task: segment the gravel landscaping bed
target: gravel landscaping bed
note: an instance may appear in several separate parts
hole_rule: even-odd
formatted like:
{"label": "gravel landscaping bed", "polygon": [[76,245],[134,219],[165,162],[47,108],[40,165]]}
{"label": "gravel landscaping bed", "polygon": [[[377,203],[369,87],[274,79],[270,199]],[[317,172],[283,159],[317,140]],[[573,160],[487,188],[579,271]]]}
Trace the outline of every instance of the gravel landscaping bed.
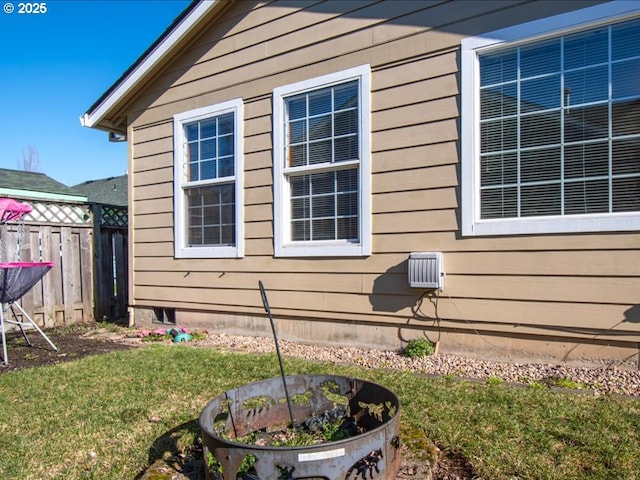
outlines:
{"label": "gravel landscaping bed", "polygon": [[[426,357],[410,358],[397,351],[368,350],[350,347],[319,347],[280,340],[279,344],[282,356],[339,363],[355,364],[371,368],[395,369],[430,375],[448,375],[478,380],[497,379],[506,382],[525,384],[538,383],[560,388],[580,388],[595,395],[610,394],[640,396],[640,371],[615,368],[577,368],[558,365],[505,363],[480,360],[468,357],[441,353]],[[199,345],[228,350],[265,353],[276,351],[273,339],[265,337],[251,337],[220,334],[208,334],[206,339],[195,342]]]}

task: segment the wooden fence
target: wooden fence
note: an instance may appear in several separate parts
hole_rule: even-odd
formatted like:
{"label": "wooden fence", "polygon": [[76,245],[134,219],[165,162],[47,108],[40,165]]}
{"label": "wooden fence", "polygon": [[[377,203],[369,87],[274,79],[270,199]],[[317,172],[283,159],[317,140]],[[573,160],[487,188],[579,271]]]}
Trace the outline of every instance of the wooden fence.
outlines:
{"label": "wooden fence", "polygon": [[114,321],[124,323],[128,322],[128,229],[127,208],[117,206],[92,204],[94,231],[94,255],[95,313],[96,319]]}
{"label": "wooden fence", "polygon": [[[26,201],[34,208],[21,224],[6,224],[0,232],[0,262],[53,262],[54,266],[40,281],[19,300],[20,305],[40,327],[50,327],[91,322],[97,318],[101,320],[115,320],[119,316],[126,315],[127,295],[126,234],[123,241],[118,242],[126,228],[126,208],[117,210],[117,226],[107,218],[106,228],[104,221],[104,207],[100,205],[70,204]],[[116,276],[125,278],[119,281]]]}

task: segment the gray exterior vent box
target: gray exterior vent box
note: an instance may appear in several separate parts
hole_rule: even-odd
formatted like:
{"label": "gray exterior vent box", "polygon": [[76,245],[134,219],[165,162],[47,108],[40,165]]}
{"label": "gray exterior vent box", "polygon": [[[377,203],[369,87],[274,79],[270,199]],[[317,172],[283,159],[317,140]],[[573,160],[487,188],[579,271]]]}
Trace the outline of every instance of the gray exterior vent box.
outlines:
{"label": "gray exterior vent box", "polygon": [[444,286],[444,281],[443,256],[442,252],[414,252],[410,254],[408,262],[408,276],[409,286],[413,288],[434,289],[442,290]]}

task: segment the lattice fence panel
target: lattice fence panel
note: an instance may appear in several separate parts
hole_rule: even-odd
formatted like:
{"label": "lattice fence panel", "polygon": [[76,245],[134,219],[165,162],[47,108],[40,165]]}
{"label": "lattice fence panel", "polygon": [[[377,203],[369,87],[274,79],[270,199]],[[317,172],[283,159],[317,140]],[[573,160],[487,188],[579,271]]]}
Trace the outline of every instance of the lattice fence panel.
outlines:
{"label": "lattice fence panel", "polygon": [[128,210],[125,206],[125,208],[114,206],[103,205],[101,212],[101,221],[100,225],[106,227],[127,228],[128,222]]}
{"label": "lattice fence panel", "polygon": [[50,223],[70,225],[90,225],[92,222],[92,217],[90,205],[56,203],[52,202],[28,201],[32,208],[32,212],[25,217],[25,222],[28,223],[34,222],[39,223]]}

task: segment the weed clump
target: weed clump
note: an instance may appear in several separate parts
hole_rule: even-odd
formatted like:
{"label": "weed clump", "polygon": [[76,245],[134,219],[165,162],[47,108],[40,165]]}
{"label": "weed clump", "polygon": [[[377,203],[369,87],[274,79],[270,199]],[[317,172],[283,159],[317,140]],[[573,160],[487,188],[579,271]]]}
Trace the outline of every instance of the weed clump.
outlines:
{"label": "weed clump", "polygon": [[434,351],[434,344],[430,341],[423,338],[419,338],[410,340],[404,348],[403,353],[407,356],[411,358],[418,357],[424,357],[432,355]]}

